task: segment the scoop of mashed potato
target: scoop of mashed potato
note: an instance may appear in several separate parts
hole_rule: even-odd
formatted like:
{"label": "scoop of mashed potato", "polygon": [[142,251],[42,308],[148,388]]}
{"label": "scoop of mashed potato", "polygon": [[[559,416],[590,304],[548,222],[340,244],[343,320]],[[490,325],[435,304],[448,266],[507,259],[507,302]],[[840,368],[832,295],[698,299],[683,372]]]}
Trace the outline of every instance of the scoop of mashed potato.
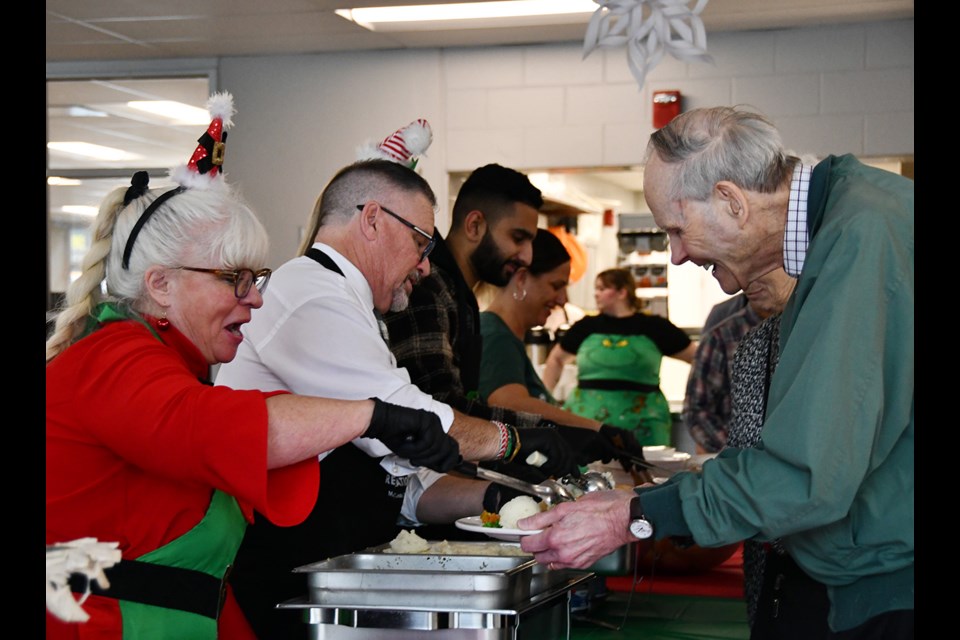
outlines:
{"label": "scoop of mashed potato", "polygon": [[516,529],[518,520],[535,514],[540,512],[540,503],[530,496],[517,496],[506,503],[499,509],[500,521],[501,527],[508,529]]}
{"label": "scoop of mashed potato", "polygon": [[427,551],[430,547],[429,543],[412,530],[401,530],[399,533],[390,543],[389,550],[395,553],[415,553]]}

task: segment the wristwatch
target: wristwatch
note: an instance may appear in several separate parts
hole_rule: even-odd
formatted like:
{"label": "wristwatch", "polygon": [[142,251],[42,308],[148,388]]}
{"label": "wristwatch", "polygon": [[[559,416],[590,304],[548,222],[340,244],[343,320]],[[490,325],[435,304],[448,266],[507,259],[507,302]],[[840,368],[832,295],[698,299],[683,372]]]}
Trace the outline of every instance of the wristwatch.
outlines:
{"label": "wristwatch", "polygon": [[638,496],[631,499],[630,506],[630,518],[629,530],[632,535],[638,539],[647,539],[653,537],[653,524],[644,516],[640,497]]}

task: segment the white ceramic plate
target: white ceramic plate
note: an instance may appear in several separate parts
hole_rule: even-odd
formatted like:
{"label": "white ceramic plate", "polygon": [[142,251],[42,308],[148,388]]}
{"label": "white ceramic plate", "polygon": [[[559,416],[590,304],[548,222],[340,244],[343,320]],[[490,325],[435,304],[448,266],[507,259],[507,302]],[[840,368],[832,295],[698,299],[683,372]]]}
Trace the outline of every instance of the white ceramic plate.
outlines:
{"label": "white ceramic plate", "polygon": [[540,533],[543,530],[527,530],[503,528],[484,527],[480,516],[472,516],[458,519],[455,523],[456,527],[463,530],[484,534],[495,539],[511,542],[517,542],[524,536]]}

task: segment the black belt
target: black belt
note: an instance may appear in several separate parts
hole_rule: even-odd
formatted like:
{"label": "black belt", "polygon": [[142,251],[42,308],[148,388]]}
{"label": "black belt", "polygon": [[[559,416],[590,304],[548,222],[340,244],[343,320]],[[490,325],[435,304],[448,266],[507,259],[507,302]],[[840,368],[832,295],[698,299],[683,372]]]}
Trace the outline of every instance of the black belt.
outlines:
{"label": "black belt", "polygon": [[200,571],[131,560],[122,560],[115,565],[103,570],[110,584],[110,589],[103,589],[94,581],[89,580],[84,574],[72,574],[69,579],[71,590],[77,593],[89,592],[97,595],[160,607],[185,611],[217,619],[225,599],[229,566],[222,580]]}
{"label": "black belt", "polygon": [[582,389],[615,390],[626,390],[642,392],[653,392],[661,390],[659,385],[652,385],[623,380],[598,379],[596,380],[578,380],[577,386]]}

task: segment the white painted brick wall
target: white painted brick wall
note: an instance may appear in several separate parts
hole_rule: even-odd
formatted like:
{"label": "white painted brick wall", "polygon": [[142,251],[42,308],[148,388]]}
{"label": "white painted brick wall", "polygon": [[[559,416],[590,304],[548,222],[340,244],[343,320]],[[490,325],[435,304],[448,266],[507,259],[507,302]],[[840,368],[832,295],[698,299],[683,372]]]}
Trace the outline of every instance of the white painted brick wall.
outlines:
{"label": "white painted brick wall", "polygon": [[223,58],[219,62],[219,86],[233,92],[241,115],[230,163],[230,175],[263,218],[271,237],[271,264],[280,264],[293,254],[315,199],[334,172],[353,158],[356,147],[370,137],[384,136],[417,117],[426,117],[434,128],[434,142],[420,166],[441,202],[436,223],[443,232],[449,223],[447,173],[468,171],[493,161],[517,168],[621,166],[639,163],[652,127],[652,92],[666,88],[683,92],[685,109],[748,101],[770,112],[790,149],[819,156],[840,152],[876,156],[914,154],[914,20],[823,27],[707,34],[708,51],[716,58],[714,64],[680,61],[668,56],[649,72],[644,86],[639,88],[629,70],[625,49],[599,49],[583,60],[581,42],[553,45],[365,52],[295,56]]}
{"label": "white painted brick wall", "polygon": [[775,63],[776,73],[818,72],[831,71],[853,71],[864,68],[865,48],[865,26],[834,26],[811,29],[783,30],[777,33]]}
{"label": "white painted brick wall", "polygon": [[791,116],[814,115],[819,112],[820,80],[819,75],[807,73],[770,76],[752,76],[733,79],[732,103],[749,105],[773,118],[780,116]]}
{"label": "white painted brick wall", "polygon": [[891,22],[873,23],[866,26],[866,68],[905,67],[914,68],[914,28],[913,21],[895,21]]}
{"label": "white painted brick wall", "polygon": [[825,114],[844,113],[862,113],[867,114],[913,110],[913,73],[912,69],[863,70],[858,72],[826,73],[822,75],[822,99],[821,112]]}
{"label": "white painted brick wall", "polygon": [[[914,89],[913,20],[900,21],[707,35],[707,48],[715,63],[683,62],[668,56],[648,73],[644,86],[639,88],[629,70],[624,48],[596,50],[583,61],[581,43],[444,53],[442,84],[447,87],[449,107],[462,104],[470,116],[450,113],[448,123],[463,142],[471,128],[490,140],[477,142],[488,152],[501,134],[523,127],[523,143],[505,145],[511,156],[486,158],[521,168],[634,164],[640,162],[652,124],[652,93],[658,90],[681,90],[684,110],[720,104],[746,104],[763,111],[782,127],[786,144],[796,150],[821,156],[831,153],[906,155],[913,154],[913,93]],[[460,168],[470,165],[459,153],[475,157],[476,151],[451,143],[447,148],[448,163]],[[486,112],[481,105],[477,92],[487,92]]]}

